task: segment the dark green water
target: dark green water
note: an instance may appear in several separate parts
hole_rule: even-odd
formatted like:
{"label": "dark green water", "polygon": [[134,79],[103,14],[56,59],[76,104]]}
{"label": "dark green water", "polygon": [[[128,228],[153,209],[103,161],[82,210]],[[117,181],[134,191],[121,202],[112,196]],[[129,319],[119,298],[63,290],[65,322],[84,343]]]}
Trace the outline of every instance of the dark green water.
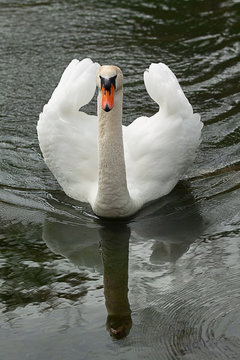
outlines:
{"label": "dark green water", "polygon": [[[32,0],[18,1],[0,0],[0,105],[1,137],[0,154],[0,358],[5,360],[26,359],[36,360],[135,359],[182,359],[186,360],[215,359],[239,359],[240,349],[240,132],[239,124],[240,32],[240,4],[239,0],[127,1],[44,1]],[[88,206],[72,200],[63,193],[42,160],[36,134],[36,123],[43,106],[47,102],[65,67],[75,57],[82,58],[88,56],[102,64],[115,64],[122,68],[125,78],[124,119],[126,124],[140,115],[152,115],[157,107],[149,98],[144,88],[142,73],[151,62],[166,62],[176,74],[195,111],[201,113],[204,123],[203,140],[194,165],[171,194],[148,207],[128,221],[104,221],[95,217]],[[129,335],[118,340],[108,334],[120,328],[120,335]],[[89,112],[94,113],[96,106],[94,102],[87,107]]]}

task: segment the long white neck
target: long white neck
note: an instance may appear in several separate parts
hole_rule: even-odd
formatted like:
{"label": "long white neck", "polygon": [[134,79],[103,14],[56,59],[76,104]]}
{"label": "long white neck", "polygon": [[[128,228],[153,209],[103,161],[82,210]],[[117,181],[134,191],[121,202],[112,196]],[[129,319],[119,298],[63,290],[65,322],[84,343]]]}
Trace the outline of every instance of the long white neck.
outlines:
{"label": "long white neck", "polygon": [[113,217],[128,216],[134,212],[132,202],[128,192],[126,176],[122,131],[122,90],[118,90],[115,94],[114,105],[111,111],[107,112],[102,109],[102,97],[101,92],[99,92],[98,99],[98,118],[99,116],[98,134],[98,190],[95,202],[93,206],[94,211],[98,216]]}

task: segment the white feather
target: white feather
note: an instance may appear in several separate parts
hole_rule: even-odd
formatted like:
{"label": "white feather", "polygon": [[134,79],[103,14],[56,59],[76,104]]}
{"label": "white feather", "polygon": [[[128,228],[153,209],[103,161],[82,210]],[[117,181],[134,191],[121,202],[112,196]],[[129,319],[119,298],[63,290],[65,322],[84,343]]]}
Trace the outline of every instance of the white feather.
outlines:
{"label": "white feather", "polygon": [[96,87],[96,72],[99,66],[98,64],[94,63],[89,59],[85,59],[80,62],[74,59],[65,70],[57,87],[54,91],[47,105],[44,106],[43,111],[40,115],[37,128],[40,147],[47,165],[67,195],[74,198],[79,201],[88,202],[90,198],[97,189],[97,176],[98,172],[97,153],[97,117],[88,115],[78,110],[93,98]]}
{"label": "white feather", "polygon": [[158,64],[153,64],[145,71],[144,76],[145,85],[148,92],[152,99],[157,102],[160,108],[158,112],[150,118],[146,117],[140,117],[124,129],[124,137],[125,153],[127,172],[127,179],[129,191],[133,199],[137,199],[141,205],[165,195],[171,191],[188,167],[193,161],[195,157],[195,152],[200,143],[200,139],[202,124],[199,114],[193,114],[192,107],[185,96],[175,76],[172,72],[165,64],[160,63]]}

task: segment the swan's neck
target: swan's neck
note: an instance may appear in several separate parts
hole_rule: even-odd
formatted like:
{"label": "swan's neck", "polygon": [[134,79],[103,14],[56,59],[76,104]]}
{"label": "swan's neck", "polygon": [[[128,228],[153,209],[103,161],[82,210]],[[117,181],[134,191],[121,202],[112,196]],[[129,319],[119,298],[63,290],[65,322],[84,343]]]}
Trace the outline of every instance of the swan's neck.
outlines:
{"label": "swan's neck", "polygon": [[102,102],[101,93],[99,93],[98,100],[98,115],[99,119],[98,132],[98,190],[96,199],[93,208],[94,212],[99,216],[116,217],[129,215],[133,212],[132,207],[132,202],[128,192],[126,176],[122,131],[122,93],[120,90],[115,93],[114,106],[111,111],[106,112],[102,109],[101,102]]}

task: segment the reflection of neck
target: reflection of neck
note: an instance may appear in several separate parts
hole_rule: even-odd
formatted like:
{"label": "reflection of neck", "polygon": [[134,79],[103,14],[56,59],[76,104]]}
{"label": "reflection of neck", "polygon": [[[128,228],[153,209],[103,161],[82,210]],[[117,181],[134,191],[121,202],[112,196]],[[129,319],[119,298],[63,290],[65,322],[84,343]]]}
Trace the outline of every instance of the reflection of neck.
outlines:
{"label": "reflection of neck", "polygon": [[126,336],[129,332],[131,327],[131,312],[128,297],[128,254],[130,230],[125,226],[117,227],[114,229],[112,225],[110,230],[109,227],[104,227],[100,232],[102,247],[102,256],[104,268],[104,290],[106,306],[108,314],[109,315],[107,325],[111,335],[118,337]]}

